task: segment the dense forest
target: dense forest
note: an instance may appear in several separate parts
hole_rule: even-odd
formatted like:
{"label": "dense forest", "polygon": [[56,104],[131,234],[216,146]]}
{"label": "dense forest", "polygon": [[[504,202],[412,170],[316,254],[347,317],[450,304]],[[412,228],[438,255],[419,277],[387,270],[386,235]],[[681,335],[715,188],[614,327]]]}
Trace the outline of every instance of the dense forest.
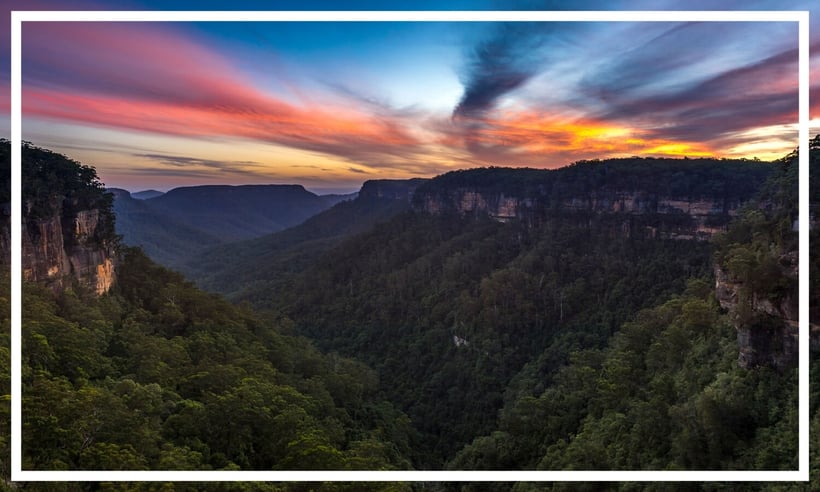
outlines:
{"label": "dense forest", "polygon": [[[477,452],[472,440],[506,425],[506,414],[523,399],[542,396],[553,405],[569,392],[558,384],[568,364],[604,353],[639,316],[650,316],[645,309],[677,301],[690,285],[712,284],[712,245],[705,241],[662,239],[613,233],[624,219],[616,214],[589,219],[588,214],[549,212],[539,222],[513,221],[503,224],[486,215],[432,214],[409,211],[343,242],[280,290],[252,289],[239,298],[257,306],[278,309],[295,321],[297,329],[323,347],[361,359],[380,372],[383,395],[406,411],[422,435],[424,468],[480,469],[537,467],[538,447],[514,453],[509,442],[484,438],[487,448]],[[484,191],[530,189],[533,196],[559,197],[605,187],[641,190],[655,177],[659,187],[679,186],[673,193],[684,196],[725,196],[730,182],[736,191],[759,183],[774,170],[772,165],[748,162],[749,173],[740,172],[742,163],[699,162],[634,159],[580,163],[560,172],[492,168],[449,173],[420,185],[419,191],[427,194],[467,187]],[[737,352],[733,331],[708,291],[699,293],[703,309],[713,310],[701,322],[714,323],[708,334],[725,338],[703,341],[719,359],[703,366],[704,374],[714,375],[736,364]],[[562,424],[551,431],[542,419],[531,417],[548,445],[577,433],[592,404],[607,409],[606,403],[589,401],[601,390],[596,386],[573,387],[585,395],[569,407],[540,412],[536,415],[561,414]],[[656,461],[644,460],[643,467],[676,466],[677,458],[663,453]],[[520,447],[538,434],[525,428],[512,440]],[[581,466],[578,462],[552,460],[539,466],[559,468]],[[676,176],[689,168],[705,188]],[[612,372],[612,378],[638,382],[636,373]],[[510,449],[510,455],[482,460],[468,455],[501,453]],[[636,458],[602,468],[635,468]],[[603,365],[588,368],[595,381],[602,377]],[[694,315],[695,299],[686,298],[687,315]],[[698,391],[711,382],[700,377]],[[731,467],[729,460],[708,467]],[[710,351],[703,347],[689,347],[694,351]],[[627,398],[616,385],[614,393]],[[671,418],[661,409],[659,418]],[[633,354],[636,365],[643,355]]]}
{"label": "dense forest", "polygon": [[377,376],[360,363],[332,355],[321,355],[303,338],[285,335],[286,321],[264,320],[192,287],[178,275],[153,264],[139,250],[125,250],[116,291],[98,299],[69,289],[56,296],[35,285],[26,285],[24,309],[23,363],[24,406],[23,443],[24,469],[400,469],[410,466],[405,456],[413,436],[407,420],[389,404],[373,397]]}
{"label": "dense forest", "polygon": [[[198,289],[180,274],[156,265],[139,249],[122,246],[114,288],[99,298],[79,284],[58,292],[28,282],[23,285],[23,467],[33,469],[795,469],[797,457],[796,368],[738,367],[737,322],[761,322],[720,308],[715,296],[713,263],[744,279],[745,299],[782,296],[795,287],[777,264],[796,247],[796,153],[773,164],[757,198],[725,233],[711,242],[619,236],[561,214],[537,224],[495,222],[488,217],[427,214],[389,206],[345,226],[317,219],[273,242],[265,268],[270,275],[291,268],[285,277],[241,291],[238,305]],[[39,149],[87,178],[79,188],[95,206],[111,207],[92,169]],[[229,484],[212,487],[225,490],[358,489],[352,484]],[[478,484],[371,484],[370,489],[479,489]],[[9,393],[8,317],[0,357],[4,395]],[[813,428],[820,424],[820,387],[814,377],[810,393]],[[812,432],[812,471],[820,471],[818,432]],[[8,477],[8,434],[0,436],[3,476]],[[522,482],[480,489],[541,490]],[[812,168],[820,164],[820,138],[812,142]],[[8,279],[4,280],[0,296],[8,313]],[[359,218],[353,202],[336,206]],[[54,490],[55,484],[25,484],[27,488]],[[177,484],[167,489],[198,490],[196,484]],[[573,167],[599,170],[602,163],[584,163]],[[82,489],[82,484],[61,484],[65,490]],[[300,255],[299,244],[318,244]],[[68,181],[58,193],[76,192]],[[149,484],[121,487],[150,490]],[[35,196],[49,188],[26,189]],[[813,229],[812,246],[820,240]]]}
{"label": "dense forest", "polygon": [[[172,469],[408,469],[416,435],[406,416],[375,394],[379,377],[363,364],[336,354],[320,354],[306,338],[294,335],[291,321],[281,318],[266,318],[195,288],[180,275],[154,263],[137,248],[120,247],[117,282],[113,290],[99,297],[79,283],[57,292],[26,281],[23,292],[23,469],[102,469],[125,470]],[[98,183],[95,171],[41,149],[48,159],[88,174],[90,184]],[[93,186],[99,195],[89,204],[110,209],[111,203],[101,186]],[[2,350],[4,394],[8,395],[8,348]],[[8,436],[4,431],[2,471],[9,477]],[[37,194],[26,197],[35,202],[57,194],[40,187]],[[1,296],[8,313],[9,287],[7,272]],[[76,191],[68,182],[57,193],[70,195]],[[3,405],[3,416],[8,419],[8,405]]]}

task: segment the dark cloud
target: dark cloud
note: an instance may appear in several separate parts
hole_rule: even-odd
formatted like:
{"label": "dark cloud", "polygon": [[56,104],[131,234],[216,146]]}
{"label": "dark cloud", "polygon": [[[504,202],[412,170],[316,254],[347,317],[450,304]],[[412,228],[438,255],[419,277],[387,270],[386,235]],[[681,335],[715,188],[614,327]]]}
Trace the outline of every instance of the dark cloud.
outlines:
{"label": "dark cloud", "polygon": [[[753,63],[726,71],[705,80],[666,89],[662,92],[647,90],[643,92],[635,91],[611,92],[608,97],[600,101],[602,107],[596,116],[606,120],[640,123],[642,127],[650,129],[660,137],[693,141],[710,141],[725,135],[756,127],[792,123],[796,123],[798,106],[797,49],[789,49]],[[651,82],[652,71],[645,68],[647,83]],[[820,42],[810,48],[816,54],[820,48]]]}
{"label": "dark cloud", "polygon": [[143,153],[141,154],[131,154],[136,157],[141,157],[157,161],[167,165],[182,167],[193,166],[199,166],[217,169],[233,168],[235,166],[262,166],[261,163],[253,161],[221,161],[191,157],[166,154],[152,153]]}
{"label": "dark cloud", "polygon": [[[213,176],[214,170],[223,173],[247,176],[257,176],[268,173],[269,169],[260,163],[252,161],[221,161],[192,157],[155,153],[133,153],[131,156],[149,159],[169,167],[150,167],[155,171],[159,169],[165,170],[161,173],[166,176],[176,176],[188,173],[200,177]],[[190,169],[193,168],[208,168],[199,171]],[[135,168],[142,172],[144,168]],[[259,168],[259,170],[249,169],[248,168]],[[180,169],[178,172],[174,168]]]}
{"label": "dark cloud", "polygon": [[[453,117],[477,118],[493,107],[499,98],[519,88],[548,67],[552,59],[562,57],[565,46],[578,44],[591,25],[587,24],[554,22],[512,22],[497,24],[486,39],[479,41],[467,54],[468,62],[461,75],[464,92],[453,113]],[[557,0],[530,0],[516,2],[515,9],[553,11],[576,10],[591,10],[611,8],[605,0],[590,0],[570,3]],[[499,9],[506,10],[511,8],[509,3],[504,3]]]}
{"label": "dark cloud", "polygon": [[348,167],[348,171],[356,173],[364,174],[368,174],[368,172],[364,170],[352,167]]}
{"label": "dark cloud", "polygon": [[534,63],[534,53],[541,43],[539,37],[534,35],[542,26],[529,23],[524,24],[504,23],[497,28],[495,35],[479,44],[470,56],[471,60],[463,75],[465,90],[454,112],[454,116],[476,117],[492,107],[497,99],[507,93],[516,89],[538,73],[538,63]]}

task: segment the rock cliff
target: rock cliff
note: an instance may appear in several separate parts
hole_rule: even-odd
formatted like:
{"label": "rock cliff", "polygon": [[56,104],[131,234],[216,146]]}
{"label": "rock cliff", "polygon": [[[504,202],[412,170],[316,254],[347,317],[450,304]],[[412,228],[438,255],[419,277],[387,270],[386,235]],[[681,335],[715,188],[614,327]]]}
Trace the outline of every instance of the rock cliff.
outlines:
{"label": "rock cliff", "polygon": [[100,229],[104,228],[104,220],[99,209],[77,210],[61,209],[57,214],[41,219],[24,221],[22,240],[22,272],[24,280],[42,282],[57,290],[62,289],[75,279],[80,283],[90,288],[99,295],[109,291],[115,277],[115,254],[113,242],[100,237]]}
{"label": "rock cliff", "polygon": [[[799,254],[798,230],[802,225],[797,222],[798,210],[798,155],[796,151],[776,162],[776,170],[763,185],[752,206],[733,222],[727,232],[715,237],[715,294],[722,308],[726,309],[736,329],[739,353],[738,362],[741,367],[748,368],[767,366],[782,370],[797,365],[799,341]],[[815,209],[819,201],[815,170],[820,163],[820,137],[815,137],[810,144],[811,192],[809,198],[811,208]],[[820,328],[816,324],[816,299],[810,291],[810,342],[812,350],[820,349]],[[808,225],[812,248],[817,244],[817,232],[813,219]],[[817,269],[817,257],[812,255],[809,265],[804,265],[803,274]]]}
{"label": "rock cliff", "polygon": [[[761,366],[766,366],[784,369],[795,364],[797,360],[799,344],[798,303],[797,289],[790,289],[778,296],[773,296],[754,290],[749,282],[743,281],[732,275],[720,265],[715,263],[715,293],[721,307],[727,310],[736,329],[739,353],[738,364],[746,369]],[[780,256],[780,279],[796,286],[798,271],[797,251]],[[813,337],[813,343],[817,343],[817,337]]]}
{"label": "rock cliff", "polygon": [[[723,230],[744,204],[749,201],[770,170],[764,165],[746,162],[747,170],[736,162],[714,160],[704,163],[667,159],[638,160],[616,160],[583,164],[555,170],[488,168],[449,173],[419,187],[412,200],[416,210],[434,214],[449,213],[484,215],[503,222],[515,219],[537,222],[553,216],[586,221],[604,219],[610,227],[630,236],[709,239],[715,232]],[[732,187],[732,180],[741,181],[737,188]]]}
{"label": "rock cliff", "polygon": [[[114,215],[111,208],[112,199],[99,182],[95,170],[59,154],[24,143],[22,151],[23,189],[21,264],[23,278],[28,281],[40,282],[55,290],[66,288],[76,281],[99,295],[108,291],[115,279],[117,237],[114,233]],[[2,205],[2,225],[0,229],[0,251],[3,255],[3,261],[8,261],[11,248],[9,229],[9,203]],[[3,140],[0,155],[6,165],[10,160],[10,143]]]}

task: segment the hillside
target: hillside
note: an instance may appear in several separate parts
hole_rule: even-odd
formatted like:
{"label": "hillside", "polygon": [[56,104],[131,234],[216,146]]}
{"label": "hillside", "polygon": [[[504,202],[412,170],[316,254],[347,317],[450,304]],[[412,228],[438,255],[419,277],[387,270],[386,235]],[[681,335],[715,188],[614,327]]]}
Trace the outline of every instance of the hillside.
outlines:
{"label": "hillside", "polygon": [[141,247],[149,257],[161,264],[174,267],[181,261],[211,245],[221,244],[222,240],[219,236],[196,228],[163,212],[159,211],[144,199],[135,199],[127,190],[109,189],[114,197],[113,205],[116,216],[116,232],[122,236],[124,244]]}
{"label": "hillside", "polygon": [[355,199],[340,201],[332,207],[289,229],[251,240],[236,242],[207,249],[178,266],[179,270],[206,290],[220,293],[232,299],[253,299],[258,306],[269,306],[264,299],[265,293],[287,286],[294,276],[305,269],[320,256],[347,237],[363,232],[403,211],[409,210],[412,193],[423,180],[376,180],[365,182]]}
{"label": "hillside", "polygon": [[131,193],[132,197],[139,200],[143,200],[153,198],[160,196],[165,193],[160,191],[154,190],[144,190],[137,192]]}
{"label": "hillside", "polygon": [[[545,387],[540,377],[546,354],[542,354],[516,376],[495,428],[463,448],[448,465],[453,469],[517,468],[546,469],[582,468],[591,469],[797,469],[797,438],[796,310],[790,307],[797,291],[795,266],[790,258],[797,256],[797,232],[791,227],[797,216],[797,153],[778,161],[774,172],[726,232],[717,235],[714,241],[717,284],[690,279],[685,290],[654,307],[642,311],[619,330],[602,349],[578,350],[571,355],[569,363],[557,371],[551,385]],[[812,142],[811,169],[820,167],[820,138]],[[817,391],[816,385],[811,390],[816,419]],[[732,297],[727,282],[734,282]],[[515,490],[532,490],[522,485]]]}
{"label": "hillside", "polygon": [[277,231],[300,223],[328,206],[325,200],[306,190],[300,185],[255,185],[233,186],[211,185],[175,188],[160,196],[146,200],[146,204],[170,217],[183,222],[194,228],[220,236],[225,241],[246,239]]}
{"label": "hillside", "polygon": [[[358,361],[317,351],[309,341],[292,333],[292,321],[282,317],[263,317],[197,289],[183,277],[152,262],[140,249],[118,246],[111,200],[92,168],[44,149],[25,145],[23,153],[24,230],[32,244],[32,254],[22,256],[24,273],[22,308],[22,468],[40,470],[386,469],[406,469],[412,467],[415,432],[404,415],[376,394],[377,375]],[[93,260],[102,254],[113,268],[104,289],[94,288],[78,260]],[[39,276],[39,264],[52,258],[43,251],[60,250],[69,258],[69,268]],[[6,267],[0,295],[7,329],[10,293]],[[0,464],[7,480],[8,424],[0,435],[0,444],[6,457]],[[43,224],[57,224],[62,239],[54,243],[52,235],[37,234]],[[4,399],[8,403],[8,351],[2,351]],[[91,210],[96,220],[91,228],[82,218]],[[85,484],[68,484],[66,490],[85,490]],[[8,405],[0,406],[0,416],[8,420]],[[8,159],[8,145],[0,157]]]}
{"label": "hillside", "polygon": [[[273,280],[282,275],[293,278],[284,285],[274,281],[254,283],[236,298],[276,309],[294,319],[298,331],[314,339],[321,347],[363,360],[383,375],[382,393],[407,413],[423,436],[425,467],[439,468],[477,435],[492,432],[498,412],[513,394],[511,386],[523,370],[536,370],[539,388],[546,388],[577,350],[600,349],[637,313],[683,293],[689,278],[712,279],[711,244],[704,240],[726,225],[754,195],[774,167],[766,163],[674,160],[630,160],[583,164],[555,171],[490,168],[449,173],[421,184],[412,195],[413,209],[339,243],[299,274],[276,271],[282,264],[275,254],[256,266]],[[614,207],[609,193],[616,193],[632,207]],[[679,175],[694,171],[697,179],[681,182]],[[666,191],[651,185],[665,182],[676,187]]]}
{"label": "hillside", "polygon": [[113,190],[115,198],[114,207],[117,218],[117,233],[122,235],[125,244],[142,247],[151,258],[171,268],[179,268],[194,255],[211,246],[261,236],[293,226],[347,198],[345,195],[319,196],[309,192],[299,185],[250,185],[246,186],[198,186],[177,188],[156,196],[138,199],[124,190]]}
{"label": "hillside", "polygon": [[[113,283],[100,293],[67,278],[59,290],[40,279],[24,283],[23,318],[24,464],[39,469],[791,469],[796,461],[796,374],[788,313],[795,288],[791,258],[796,251],[796,153],[774,163],[713,169],[714,178],[691,183],[728,181],[744,192],[722,202],[720,187],[698,194],[691,189],[652,198],[652,190],[632,189],[633,207],[612,206],[607,183],[573,188],[598,200],[553,200],[555,188],[510,186],[532,170],[486,169],[458,173],[458,183],[370,181],[355,200],[340,203],[300,225],[269,236],[216,249],[209,270],[221,262],[219,254],[247,258],[246,269],[216,270],[241,299],[266,309],[264,315],[199,290],[179,274],[156,265],[138,249],[120,248]],[[61,189],[68,201],[30,180],[26,188],[49,200],[30,199],[39,221],[94,204],[100,217],[110,217],[110,204],[92,169],[50,152],[43,165],[55,164],[83,178]],[[702,213],[730,218],[711,235],[682,233]],[[96,241],[84,247],[101,249],[114,239],[112,227],[101,227]],[[675,210],[662,202],[714,204]],[[818,387],[813,382],[811,411],[817,424]],[[812,167],[820,162],[820,139],[812,142]],[[516,212],[501,216],[497,206],[514,201]],[[532,490],[531,484],[520,483],[513,490]],[[820,466],[815,445],[811,467]],[[439,483],[434,490],[463,488]],[[508,491],[508,483],[485,488]]]}
{"label": "hillside", "polygon": [[[99,293],[107,292],[114,280],[118,238],[114,232],[114,217],[111,194],[107,193],[97,177],[95,170],[54,152],[25,143],[22,147],[22,165],[23,224],[21,241],[22,273],[24,279],[41,283],[56,291],[78,284]],[[9,224],[7,217],[0,226],[0,250],[4,253],[2,261],[7,261],[10,244]],[[10,166],[10,142],[3,139],[0,143],[0,159],[7,170]],[[2,186],[6,202],[3,206],[5,217],[9,215],[9,186],[7,182]]]}

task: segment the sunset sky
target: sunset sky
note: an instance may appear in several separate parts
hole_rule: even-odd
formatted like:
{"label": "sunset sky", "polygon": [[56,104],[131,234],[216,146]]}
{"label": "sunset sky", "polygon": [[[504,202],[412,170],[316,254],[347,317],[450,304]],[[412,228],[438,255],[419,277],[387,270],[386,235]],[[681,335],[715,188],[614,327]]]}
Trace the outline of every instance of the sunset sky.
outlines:
{"label": "sunset sky", "polygon": [[[25,23],[23,29],[23,138],[96,167],[105,185],[137,191],[198,184],[299,183],[318,193],[355,191],[367,179],[431,176],[453,169],[492,165],[554,168],[582,159],[615,156],[700,156],[776,158],[797,146],[797,23],[330,23]],[[146,1],[73,3],[72,8],[101,10],[210,9],[464,9],[637,9],[641,10],[712,9],[810,10],[814,1],[719,2],[457,2],[367,3],[175,2]],[[820,130],[820,31],[812,29],[812,134]],[[16,2],[13,9],[64,9],[58,2]],[[8,71],[0,111],[6,114],[0,133],[8,138]],[[5,63],[8,68],[8,39],[4,40]]]}

